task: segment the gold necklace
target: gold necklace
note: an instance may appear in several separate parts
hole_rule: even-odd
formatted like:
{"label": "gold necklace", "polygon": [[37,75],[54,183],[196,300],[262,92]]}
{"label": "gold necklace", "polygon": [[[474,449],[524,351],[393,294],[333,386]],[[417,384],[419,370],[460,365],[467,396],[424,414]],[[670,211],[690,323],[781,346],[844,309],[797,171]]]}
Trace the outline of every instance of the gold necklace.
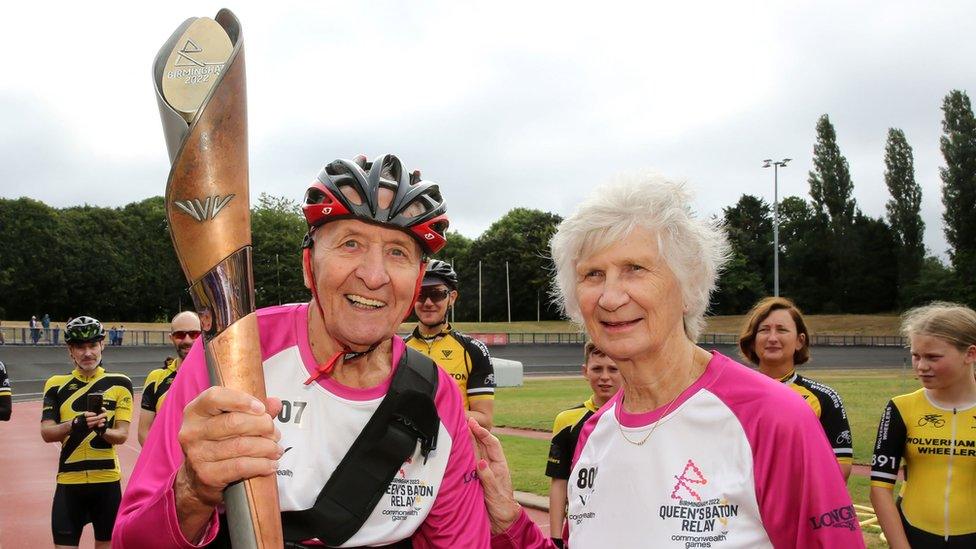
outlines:
{"label": "gold necklace", "polygon": [[[656,429],[659,423],[666,418],[671,409],[674,404],[684,391],[682,390],[669,403],[664,412],[657,421],[655,421],[650,430],[638,443],[628,438],[621,424],[618,419],[618,429],[622,437],[629,443],[636,446],[643,446],[647,441]],[[692,366],[697,366],[694,356],[695,347],[692,347]],[[620,403],[621,408],[621,412],[623,412],[622,403],[622,399]]]}
{"label": "gold necklace", "polygon": [[[628,438],[623,429],[618,419],[618,429],[622,437],[629,443],[636,446],[640,446],[644,445],[656,429],[659,423],[666,418],[673,404],[677,401],[677,397],[668,404],[668,405],[661,417],[656,421],[655,421],[647,435],[645,435],[643,439],[638,442],[636,442]],[[622,407],[620,411],[623,411]]]}

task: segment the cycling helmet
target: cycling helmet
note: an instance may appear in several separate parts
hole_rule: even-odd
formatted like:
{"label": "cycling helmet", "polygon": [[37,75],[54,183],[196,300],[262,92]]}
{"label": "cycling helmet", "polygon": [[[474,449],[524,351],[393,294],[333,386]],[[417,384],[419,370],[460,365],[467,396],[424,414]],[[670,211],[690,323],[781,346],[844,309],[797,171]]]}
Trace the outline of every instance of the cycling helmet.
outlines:
{"label": "cycling helmet", "polygon": [[[388,153],[370,162],[363,155],[352,160],[338,159],[325,166],[306,192],[302,211],[310,229],[303,246],[311,247],[311,233],[314,228],[333,220],[352,218],[404,230],[418,241],[425,254],[437,253],[446,243],[445,233],[449,224],[446,214],[446,206],[437,184],[422,180],[419,170],[407,173],[397,156]],[[380,188],[385,188],[394,193],[388,205],[380,205]]]}
{"label": "cycling helmet", "polygon": [[458,290],[458,278],[456,273],[450,264],[441,260],[432,260],[427,266],[423,281],[423,285],[443,284],[447,285],[451,290]]}
{"label": "cycling helmet", "polygon": [[80,316],[69,321],[65,328],[65,334],[64,338],[66,343],[78,343],[103,340],[105,336],[105,331],[102,325],[97,319],[86,316]]}

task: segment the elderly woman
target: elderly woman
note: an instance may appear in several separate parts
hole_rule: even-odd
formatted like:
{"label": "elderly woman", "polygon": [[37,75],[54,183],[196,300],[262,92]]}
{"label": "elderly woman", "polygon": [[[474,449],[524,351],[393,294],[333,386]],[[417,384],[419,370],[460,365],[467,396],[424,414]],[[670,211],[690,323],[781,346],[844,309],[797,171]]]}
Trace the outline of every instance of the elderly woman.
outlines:
{"label": "elderly woman", "polygon": [[768,297],[757,302],[749,313],[739,339],[739,349],[742,356],[757,366],[761,373],[779,381],[802,397],[818,418],[829,443],[832,447],[845,480],[849,477],[853,461],[853,450],[850,426],[841,397],[833,388],[796,373],[796,366],[804,364],[810,359],[809,344],[810,337],[801,311],[791,300],[780,297]]}
{"label": "elderly woman", "polygon": [[428,359],[406,347],[395,331],[414,305],[428,256],[442,247],[448,219],[438,186],[405,169],[394,155],[385,155],[370,163],[363,157],[329,163],[306,190],[304,212],[309,226],[303,258],[304,281],[311,291],[311,302],[258,310],[262,361],[269,400],[265,402],[227,388],[210,386],[200,340],[191,348],[154,423],[124,495],[113,538],[115,548],[229,546],[222,517],[223,490],[231,483],[261,475],[276,476],[285,543],[291,548],[310,546],[380,546],[425,548],[488,547],[489,527],[479,483],[470,482],[475,460],[459,391],[452,379]]}
{"label": "elderly woman", "polygon": [[[863,541],[851,502],[831,451],[813,414],[788,388],[719,354],[699,348],[695,342],[702,329],[709,296],[728,250],[724,232],[690,213],[690,196],[683,185],[652,175],[639,174],[597,189],[559,228],[551,244],[557,272],[556,288],[567,316],[584,325],[589,336],[617,365],[624,380],[623,389],[587,421],[581,432],[569,481],[568,527],[563,536],[571,549],[613,547],[863,547]],[[469,422],[483,457],[477,471],[485,487],[495,547],[544,547],[553,545],[525,515],[511,496],[507,465],[497,442],[490,434]]]}
{"label": "elderly woman", "polygon": [[[914,392],[894,397],[888,403],[880,421],[871,472],[871,500],[890,547],[902,549],[953,548],[976,548],[976,381],[973,368],[976,363],[976,312],[964,305],[939,302],[904,313],[902,331],[910,341],[912,364],[922,387]],[[900,505],[896,505],[892,494],[902,462],[911,480],[905,488]]]}

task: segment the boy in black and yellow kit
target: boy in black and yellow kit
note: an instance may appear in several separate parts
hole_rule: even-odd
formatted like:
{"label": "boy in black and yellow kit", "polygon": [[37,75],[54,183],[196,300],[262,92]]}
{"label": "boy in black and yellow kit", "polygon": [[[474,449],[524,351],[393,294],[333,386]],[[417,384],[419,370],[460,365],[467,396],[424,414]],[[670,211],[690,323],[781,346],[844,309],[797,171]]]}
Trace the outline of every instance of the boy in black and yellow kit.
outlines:
{"label": "boy in black and yellow kit", "polygon": [[559,547],[563,547],[561,535],[566,514],[567,498],[567,484],[571,469],[571,463],[580,432],[587,419],[614,396],[621,386],[623,381],[616,364],[589,340],[584,347],[584,361],[581,372],[593,391],[591,397],[583,403],[559,413],[554,420],[553,433],[545,474],[551,478],[550,491],[550,530],[553,542]]}
{"label": "boy in black and yellow kit", "polygon": [[126,375],[107,373],[101,365],[101,357],[104,346],[104,329],[98,320],[82,315],[68,323],[65,330],[65,340],[75,369],[69,374],[52,376],[45,384],[42,413],[41,434],[44,442],[61,443],[57,484],[52,511],[52,531],[56,547],[77,547],[84,524],[93,523],[96,549],[108,549],[121,495],[120,483],[121,474],[114,446],[126,442],[132,411],[132,384]]}

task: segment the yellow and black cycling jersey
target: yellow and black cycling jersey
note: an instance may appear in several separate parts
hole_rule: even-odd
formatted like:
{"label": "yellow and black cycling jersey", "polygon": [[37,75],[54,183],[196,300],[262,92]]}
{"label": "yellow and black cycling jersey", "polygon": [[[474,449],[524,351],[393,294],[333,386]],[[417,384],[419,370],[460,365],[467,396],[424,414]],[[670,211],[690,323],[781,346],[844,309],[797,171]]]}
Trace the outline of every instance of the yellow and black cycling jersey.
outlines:
{"label": "yellow and black cycling jersey", "polygon": [[[107,426],[113,429],[117,422],[130,422],[132,414],[132,385],[130,379],[123,374],[107,373],[100,365],[90,376],[76,367],[71,374],[51,376],[45,383],[42,413],[42,421],[50,420],[59,423],[70,421],[87,411],[87,395],[97,393],[103,394],[103,406],[107,412]],[[120,481],[121,475],[115,448],[94,431],[88,430],[81,432],[71,431],[62,442],[57,479],[58,484],[83,484]]]}
{"label": "yellow and black cycling jersey", "polygon": [[418,327],[405,341],[408,346],[428,356],[452,377],[459,386],[465,409],[470,409],[470,402],[493,399],[495,385],[494,374],[488,350],[484,343],[453,329],[448,324],[442,332],[431,338],[421,337]]}
{"label": "yellow and black cycling jersey", "polygon": [[893,489],[900,465],[904,459],[906,485],[901,504],[901,510],[907,522],[914,527],[939,536],[957,536],[976,532],[976,403],[964,409],[946,409],[937,406],[930,401],[924,388],[912,393],[898,396],[889,401],[879,424],[877,440],[872,461],[871,486]]}
{"label": "yellow and black cycling jersey", "polygon": [[166,393],[172,384],[174,380],[181,361],[179,358],[168,357],[165,362],[163,368],[155,369],[150,372],[146,378],[141,401],[141,409],[156,413],[160,410],[165,399]]}
{"label": "yellow and black cycling jersey", "polygon": [[12,393],[8,376],[3,362],[0,362],[0,421],[8,421],[10,418],[12,410]]}
{"label": "yellow and black cycling jersey", "polygon": [[570,476],[573,456],[582,427],[586,422],[598,409],[595,405],[592,396],[583,403],[559,413],[554,420],[552,436],[545,474],[551,478],[567,480]]}
{"label": "yellow and black cycling jersey", "polygon": [[779,380],[799,394],[811,408],[820,421],[821,425],[839,463],[846,464],[853,464],[853,446],[850,426],[843,403],[838,393],[830,387],[800,375],[794,370]]}

